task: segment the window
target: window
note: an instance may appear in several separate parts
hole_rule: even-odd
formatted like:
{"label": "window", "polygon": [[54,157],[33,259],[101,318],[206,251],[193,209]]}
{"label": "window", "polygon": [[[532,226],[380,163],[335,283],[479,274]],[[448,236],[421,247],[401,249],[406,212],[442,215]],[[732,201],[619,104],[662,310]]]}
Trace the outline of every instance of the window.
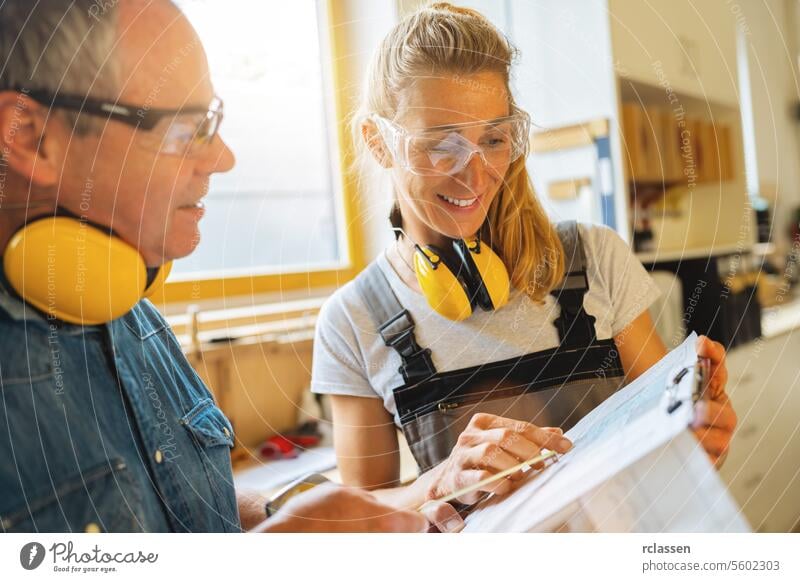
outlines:
{"label": "window", "polygon": [[329,45],[321,33],[322,6],[313,0],[284,1],[280,0],[181,0],[177,1],[199,33],[207,52],[214,87],[225,102],[225,118],[220,133],[237,156],[237,165],[230,173],[214,175],[206,202],[206,214],[201,223],[202,240],[194,254],[175,263],[169,282],[213,280],[335,270],[349,266],[348,247],[344,232],[339,157],[332,94],[328,79]]}

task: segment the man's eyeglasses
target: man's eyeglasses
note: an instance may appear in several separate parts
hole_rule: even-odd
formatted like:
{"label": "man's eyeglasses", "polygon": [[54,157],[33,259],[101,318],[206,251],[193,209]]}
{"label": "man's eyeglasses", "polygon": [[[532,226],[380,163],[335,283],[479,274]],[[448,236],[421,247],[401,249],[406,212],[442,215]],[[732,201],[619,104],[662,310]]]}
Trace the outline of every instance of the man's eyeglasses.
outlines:
{"label": "man's eyeglasses", "polygon": [[142,141],[143,145],[149,149],[165,154],[187,156],[195,155],[212,142],[217,133],[224,116],[224,107],[221,99],[214,97],[208,107],[186,107],[179,109],[152,108],[71,95],[54,95],[48,92],[39,90],[13,89],[48,107],[57,107],[72,111],[115,120],[148,132]]}

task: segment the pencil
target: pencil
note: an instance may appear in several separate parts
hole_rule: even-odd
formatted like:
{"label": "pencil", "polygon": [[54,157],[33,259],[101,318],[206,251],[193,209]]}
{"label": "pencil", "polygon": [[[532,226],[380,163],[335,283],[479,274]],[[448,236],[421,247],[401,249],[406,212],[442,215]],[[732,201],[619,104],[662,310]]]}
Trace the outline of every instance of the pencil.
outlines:
{"label": "pencil", "polygon": [[432,503],[446,503],[464,495],[480,489],[492,483],[517,472],[525,468],[551,458],[558,457],[555,451],[546,450],[545,452],[531,459],[525,461],[515,466],[511,467],[469,486],[463,488],[437,499],[427,501],[418,507],[416,511],[421,511],[428,505]]}

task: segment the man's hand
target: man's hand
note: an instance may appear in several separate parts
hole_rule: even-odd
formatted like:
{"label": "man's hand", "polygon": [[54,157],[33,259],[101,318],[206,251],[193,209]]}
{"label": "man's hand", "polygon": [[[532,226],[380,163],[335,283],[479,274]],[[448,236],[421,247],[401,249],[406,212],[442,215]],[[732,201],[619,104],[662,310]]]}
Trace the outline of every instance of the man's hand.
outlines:
{"label": "man's hand", "polygon": [[344,487],[326,483],[315,487],[309,491],[290,499],[277,513],[254,528],[251,532],[318,532],[428,532],[429,524],[425,516],[415,511],[401,510],[381,504],[369,492],[356,488]]}
{"label": "man's hand", "polygon": [[725,363],[725,348],[719,343],[711,340],[705,336],[699,336],[697,344],[697,352],[699,357],[704,357],[710,359],[710,376],[706,390],[706,398],[697,402],[695,409],[695,418],[692,424],[693,431],[714,464],[719,467],[724,461],[738,420],[725,391],[728,375]]}

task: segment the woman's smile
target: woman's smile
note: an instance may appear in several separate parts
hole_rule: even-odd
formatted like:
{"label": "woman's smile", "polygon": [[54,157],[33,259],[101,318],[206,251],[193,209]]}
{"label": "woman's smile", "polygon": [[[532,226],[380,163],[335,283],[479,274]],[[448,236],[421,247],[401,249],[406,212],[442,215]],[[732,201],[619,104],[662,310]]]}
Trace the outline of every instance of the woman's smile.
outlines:
{"label": "woman's smile", "polygon": [[467,214],[479,209],[481,206],[480,202],[483,196],[474,196],[458,198],[450,197],[440,193],[436,193],[437,198],[441,201],[446,208],[448,212],[460,214]]}

